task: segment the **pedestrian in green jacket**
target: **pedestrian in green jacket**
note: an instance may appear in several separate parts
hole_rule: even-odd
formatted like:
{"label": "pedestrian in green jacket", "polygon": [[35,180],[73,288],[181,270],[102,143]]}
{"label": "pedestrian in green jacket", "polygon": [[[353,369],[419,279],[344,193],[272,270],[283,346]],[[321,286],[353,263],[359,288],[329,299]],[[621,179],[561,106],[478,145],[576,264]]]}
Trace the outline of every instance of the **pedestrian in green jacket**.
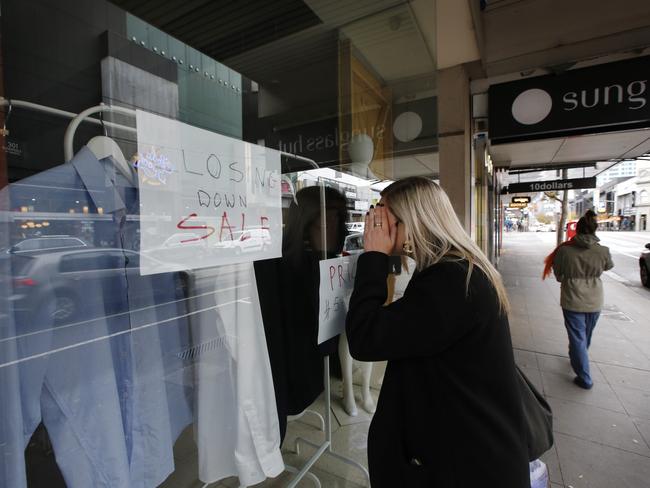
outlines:
{"label": "pedestrian in green jacket", "polygon": [[592,336],[604,302],[603,287],[600,277],[603,272],[614,267],[608,247],[600,245],[595,233],[598,226],[595,213],[590,210],[578,221],[576,235],[572,240],[556,248],[553,259],[553,271],[557,280],[561,283],[561,304],[569,340],[569,354],[571,365],[576,375],[574,383],[585,389],[590,389],[593,385],[589,367],[588,352]]}

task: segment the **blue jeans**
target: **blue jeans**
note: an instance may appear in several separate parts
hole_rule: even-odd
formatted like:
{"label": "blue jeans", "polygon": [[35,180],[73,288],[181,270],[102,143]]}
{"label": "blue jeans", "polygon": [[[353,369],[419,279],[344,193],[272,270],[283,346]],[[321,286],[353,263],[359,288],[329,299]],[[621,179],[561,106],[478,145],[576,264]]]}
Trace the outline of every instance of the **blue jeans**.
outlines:
{"label": "blue jeans", "polygon": [[591,343],[592,334],[598,320],[600,312],[593,312],[589,313],[575,312],[563,309],[563,313],[566,327],[569,339],[569,355],[571,365],[575,373],[585,384],[589,385],[593,384],[590,373],[588,353],[588,349]]}

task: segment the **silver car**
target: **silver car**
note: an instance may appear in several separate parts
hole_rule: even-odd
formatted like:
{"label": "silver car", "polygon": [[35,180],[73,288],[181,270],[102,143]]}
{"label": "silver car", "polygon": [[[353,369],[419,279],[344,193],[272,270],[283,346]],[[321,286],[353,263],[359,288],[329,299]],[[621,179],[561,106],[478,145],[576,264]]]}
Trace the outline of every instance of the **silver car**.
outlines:
{"label": "silver car", "polygon": [[342,253],[343,257],[344,256],[354,255],[363,253],[364,249],[363,233],[356,232],[358,233],[353,233],[346,236]]}
{"label": "silver car", "polygon": [[5,251],[8,254],[16,254],[25,252],[40,251],[53,251],[74,248],[83,248],[89,246],[83,241],[76,237],[61,235],[53,235],[49,236],[43,236],[26,239],[15,244]]}

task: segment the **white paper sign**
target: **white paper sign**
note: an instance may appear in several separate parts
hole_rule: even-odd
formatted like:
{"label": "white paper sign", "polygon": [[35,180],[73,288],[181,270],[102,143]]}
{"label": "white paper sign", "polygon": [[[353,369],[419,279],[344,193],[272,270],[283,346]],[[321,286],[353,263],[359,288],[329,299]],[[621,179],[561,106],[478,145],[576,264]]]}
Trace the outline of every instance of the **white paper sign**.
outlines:
{"label": "white paper sign", "polygon": [[320,261],[319,324],[318,342],[319,344],[343,332],[345,328],[345,322],[349,301],[354,285],[358,255],[353,255],[340,258],[336,258]]}
{"label": "white paper sign", "polygon": [[281,256],[282,239],[281,185],[280,155],[278,151],[251,144],[143,111],[137,111],[138,154],[136,164],[140,186],[141,251],[142,255],[140,271],[143,275],[172,271],[186,270],[272,258]]}

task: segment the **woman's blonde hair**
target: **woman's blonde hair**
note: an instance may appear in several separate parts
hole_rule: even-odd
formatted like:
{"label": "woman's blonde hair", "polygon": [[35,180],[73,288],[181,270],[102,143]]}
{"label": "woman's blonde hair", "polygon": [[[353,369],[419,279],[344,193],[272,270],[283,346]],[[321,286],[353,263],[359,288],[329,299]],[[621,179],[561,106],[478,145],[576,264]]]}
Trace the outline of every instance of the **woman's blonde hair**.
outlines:
{"label": "woman's blonde hair", "polygon": [[409,177],[395,182],[382,191],[381,195],[387,200],[387,205],[396,217],[404,226],[406,239],[411,245],[413,252],[409,254],[415,260],[417,269],[422,270],[438,262],[443,258],[468,261],[467,287],[469,292],[469,284],[474,265],[482,271],[494,287],[502,312],[507,314],[509,310],[509,301],[500,274],[466,232],[460,222],[447,195],[438,184],[424,177]]}

